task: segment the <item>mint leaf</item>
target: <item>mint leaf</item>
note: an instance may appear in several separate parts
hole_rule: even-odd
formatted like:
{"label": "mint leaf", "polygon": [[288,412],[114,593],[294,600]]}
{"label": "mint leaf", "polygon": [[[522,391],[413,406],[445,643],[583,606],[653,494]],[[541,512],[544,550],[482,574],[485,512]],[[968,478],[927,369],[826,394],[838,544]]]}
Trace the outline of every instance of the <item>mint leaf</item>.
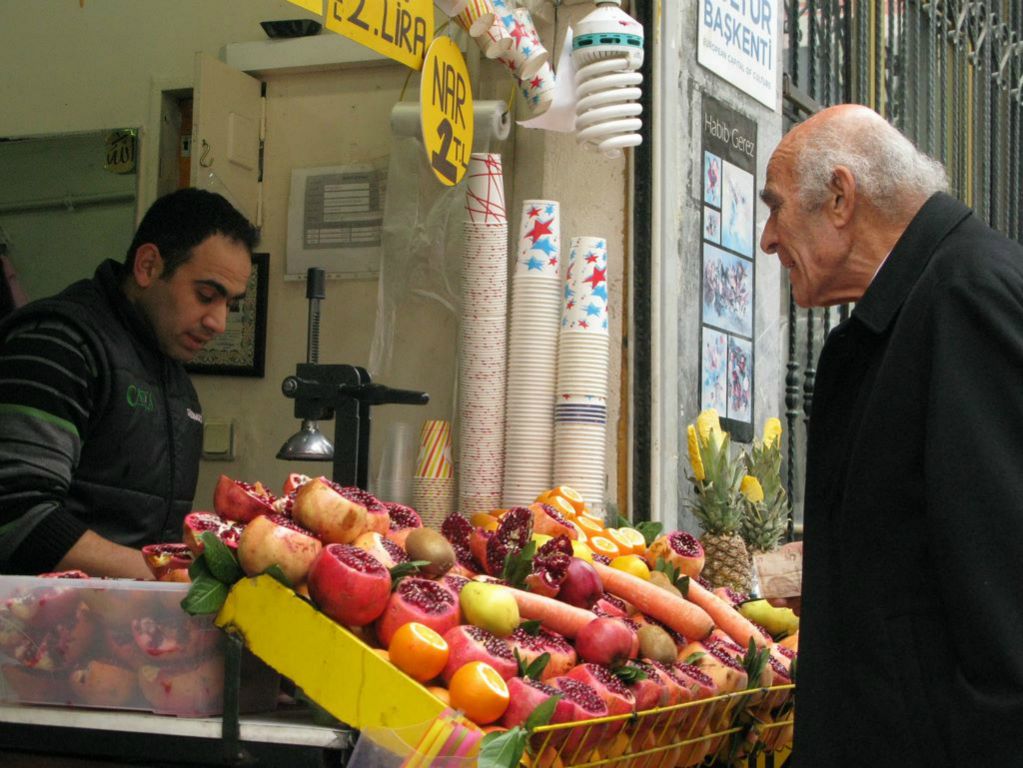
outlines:
{"label": "mint leaf", "polygon": [[241,579],[244,575],[239,565],[235,555],[226,544],[222,541],[211,531],[205,531],[198,536],[204,547],[202,557],[206,562],[213,577],[225,584],[230,585]]}
{"label": "mint leaf", "polygon": [[532,662],[523,669],[521,676],[531,678],[535,680],[540,680],[545,669],[550,660],[550,654],[547,652],[543,652]]}
{"label": "mint leaf", "polygon": [[521,726],[515,726],[507,731],[490,733],[483,737],[476,765],[480,768],[517,768],[520,764],[525,748],[528,734]]}
{"label": "mint leaf", "polygon": [[531,540],[518,552],[510,552],[507,556],[502,571],[501,578],[511,586],[521,589],[525,589],[525,580],[532,570],[532,560],[536,551],[536,542]]}
{"label": "mint leaf", "polygon": [[534,637],[538,635],[542,625],[539,620],[525,620],[520,623],[519,628],[521,629],[527,634]]}
{"label": "mint leaf", "polygon": [[206,560],[202,555],[192,560],[192,562],[187,570],[191,581],[194,582],[203,577],[215,578],[210,570]]}
{"label": "mint leaf", "polygon": [[228,586],[215,578],[208,576],[203,576],[193,581],[185,597],[181,603],[181,608],[191,615],[202,615],[215,613],[220,610],[228,595]]}
{"label": "mint leaf", "polygon": [[638,523],[634,526],[644,537],[647,546],[648,548],[663,531],[663,524],[655,521],[643,521]]}
{"label": "mint leaf", "polygon": [[397,586],[401,579],[407,576],[417,574],[422,566],[429,564],[429,561],[421,560],[418,560],[395,564],[390,570],[392,585],[392,589]]}
{"label": "mint leaf", "polygon": [[265,569],[263,573],[270,576],[287,588],[294,589],[294,586],[277,563],[276,563]]}
{"label": "mint leaf", "polygon": [[647,673],[637,666],[626,664],[618,667],[612,670],[614,675],[627,685],[638,682],[647,678]]}
{"label": "mint leaf", "polygon": [[561,694],[551,696],[535,708],[525,721],[524,726],[527,732],[532,732],[535,728],[546,725],[549,723],[562,696]]}

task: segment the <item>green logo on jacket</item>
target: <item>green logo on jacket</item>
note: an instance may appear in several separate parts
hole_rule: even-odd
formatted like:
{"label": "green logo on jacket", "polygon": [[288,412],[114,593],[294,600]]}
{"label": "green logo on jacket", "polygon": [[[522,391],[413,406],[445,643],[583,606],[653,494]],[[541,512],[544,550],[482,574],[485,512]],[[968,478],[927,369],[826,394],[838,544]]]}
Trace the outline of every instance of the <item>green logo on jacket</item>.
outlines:
{"label": "green logo on jacket", "polygon": [[152,392],[132,384],[127,388],[126,397],[128,403],[131,408],[151,412],[154,410],[154,396]]}

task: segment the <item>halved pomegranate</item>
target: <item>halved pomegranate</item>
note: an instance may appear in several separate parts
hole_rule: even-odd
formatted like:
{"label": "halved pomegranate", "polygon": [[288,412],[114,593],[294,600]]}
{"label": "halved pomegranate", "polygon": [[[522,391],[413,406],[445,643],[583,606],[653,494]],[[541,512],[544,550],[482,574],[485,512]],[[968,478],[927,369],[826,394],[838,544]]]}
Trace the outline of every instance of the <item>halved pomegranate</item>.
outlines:
{"label": "halved pomegranate", "polygon": [[293,585],[300,585],[305,581],[311,564],[322,548],[322,544],[312,532],[302,527],[292,519],[273,514],[259,516],[247,524],[238,544],[238,559],[243,571],[250,576],[258,575],[276,564]]}
{"label": "halved pomegranate", "polygon": [[688,532],[676,530],[670,533],[658,536],[648,549],[647,556],[647,562],[651,568],[655,568],[659,558],[672,565],[681,573],[692,578],[697,578],[704,567],[705,555],[704,550],[698,539]]}
{"label": "halved pomegranate", "polygon": [[[292,516],[296,522],[313,532],[323,543],[351,544],[359,535],[369,528],[366,507],[342,492],[343,488],[324,477],[320,477],[311,480],[300,487],[296,493],[292,510]],[[380,533],[386,532],[386,527]]]}
{"label": "halved pomegranate", "polygon": [[203,552],[204,546],[199,538],[202,533],[209,531],[213,533],[232,550],[236,550],[243,530],[244,525],[234,521],[226,520],[213,512],[195,511],[186,515],[183,525],[183,541],[196,558]]}
{"label": "halved pomegranate", "polygon": [[391,573],[370,553],[356,546],[340,544],[329,544],[318,554],[309,571],[308,582],[310,595],[322,612],[342,625],[351,626],[363,626],[371,623],[383,613],[391,593]]}
{"label": "halved pomegranate", "polygon": [[162,620],[150,617],[135,619],[131,625],[132,634],[137,646],[149,659],[163,663],[177,662],[193,658],[211,651],[217,648],[222,636],[218,628],[202,626],[182,613],[181,618]]}
{"label": "halved pomegranate", "polygon": [[393,635],[399,626],[412,621],[417,621],[433,629],[442,635],[453,627],[459,624],[460,618],[459,602],[450,588],[435,581],[420,577],[408,577],[401,580],[389,599],[384,612],[375,623],[378,639],[385,648],[389,646]]}
{"label": "halved pomegranate", "polygon": [[282,495],[286,496],[294,492],[302,485],[310,480],[309,476],[299,473],[290,473],[284,482]]}
{"label": "halved pomegranate", "polygon": [[189,581],[187,571],[193,560],[193,554],[189,546],[184,543],[157,543],[144,546],[142,550],[143,557],[155,579],[159,581]]}
{"label": "halved pomegranate", "polygon": [[221,475],[214,491],[214,510],[223,519],[246,523],[258,516],[274,512],[274,495],[259,482],[252,484]]}
{"label": "halved pomegranate", "polygon": [[512,651],[518,655],[527,668],[542,654],[547,653],[550,657],[541,675],[542,680],[562,675],[568,672],[578,661],[576,650],[568,640],[561,635],[541,627],[535,635],[520,627],[505,639]]}

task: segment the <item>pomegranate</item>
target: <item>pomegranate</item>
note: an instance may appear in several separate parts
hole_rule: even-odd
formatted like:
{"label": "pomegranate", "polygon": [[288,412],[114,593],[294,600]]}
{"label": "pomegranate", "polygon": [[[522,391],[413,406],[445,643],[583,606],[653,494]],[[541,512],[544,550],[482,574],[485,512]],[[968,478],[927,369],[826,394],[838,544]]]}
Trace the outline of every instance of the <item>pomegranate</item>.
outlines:
{"label": "pomegranate", "polygon": [[505,640],[515,656],[516,652],[526,667],[532,664],[542,653],[549,654],[549,659],[540,677],[544,680],[566,674],[578,661],[576,650],[568,640],[558,633],[540,627],[536,634],[532,634],[521,628],[517,629]]}
{"label": "pomegranate", "polygon": [[197,665],[189,664],[164,667],[151,665],[142,666],[138,671],[138,680],[143,696],[155,713],[162,714],[185,715],[210,715],[222,710],[224,667],[222,655],[216,655],[205,659]]}
{"label": "pomegranate", "polygon": [[[562,692],[563,700],[572,705],[566,723],[604,717],[610,714],[606,702],[592,686],[581,680],[566,675],[551,678],[544,681]],[[556,740],[564,742],[560,753],[569,759],[582,755],[604,738],[607,733],[607,725],[592,725],[587,728],[574,728],[552,734],[552,743]]]}
{"label": "pomegranate", "polygon": [[675,531],[658,536],[650,546],[647,552],[647,560],[651,568],[655,568],[659,557],[677,569],[679,573],[694,578],[698,577],[704,566],[705,555],[701,543],[690,533],[683,531]]}
{"label": "pomegranate", "polygon": [[422,519],[418,513],[412,507],[395,502],[382,502],[387,511],[389,519],[389,532],[394,532],[406,529],[423,527]]}
{"label": "pomegranate", "polygon": [[375,557],[384,567],[389,569],[400,563],[409,561],[407,553],[399,545],[375,531],[366,531],[354,540],[353,545],[364,550]]}
{"label": "pomegranate", "polygon": [[[591,663],[585,663],[578,665],[568,672],[566,676],[583,682],[592,687],[604,701],[607,706],[609,715],[618,715],[632,713],[635,708],[635,698],[632,693],[622,680],[618,678],[610,668],[604,665]],[[608,729],[607,735],[612,736],[618,733],[625,727],[625,720],[607,724]]]}
{"label": "pomegranate", "polygon": [[227,546],[232,550],[236,550],[244,527],[241,523],[223,519],[214,512],[195,511],[186,515],[183,524],[183,541],[196,558],[203,552],[204,545],[199,538],[203,532],[211,531]]}
{"label": "pomegranate", "polygon": [[183,613],[178,616],[161,619],[146,617],[132,621],[131,630],[137,647],[151,660],[165,663],[182,661],[210,651],[216,648],[222,636],[216,627],[202,625]]}
{"label": "pomegranate", "polygon": [[275,496],[260,483],[250,484],[240,480],[235,480],[223,474],[219,478],[214,493],[214,510],[221,518],[246,523],[261,515],[274,513]]}
{"label": "pomegranate", "polygon": [[530,591],[550,597],[557,596],[573,559],[573,552],[571,543],[567,536],[560,535],[544,543],[539,549],[533,559],[532,571],[526,578],[526,585]]}
{"label": "pomegranate", "polygon": [[474,528],[467,518],[456,512],[449,515],[441,524],[441,532],[453,546],[459,564],[473,573],[481,572],[481,563],[475,559],[470,545],[470,541]]}
{"label": "pomegranate", "polygon": [[295,497],[292,515],[296,522],[312,531],[324,543],[338,543],[349,544],[368,528],[366,507],[343,494],[341,487],[324,477],[320,477],[303,484],[298,490]]}
{"label": "pomegranate", "polygon": [[391,576],[387,568],[370,553],[356,546],[339,544],[330,544],[323,548],[312,564],[308,578],[310,595],[322,612],[342,625],[363,626],[372,622],[382,614],[391,592]]}
{"label": "pomegranate", "polygon": [[141,551],[146,564],[157,581],[168,580],[180,581],[183,579],[173,576],[172,571],[185,571],[185,576],[184,580],[188,580],[187,570],[193,561],[193,554],[189,546],[184,543],[157,543],[144,546]]}
{"label": "pomegranate", "polygon": [[615,595],[605,592],[603,596],[592,606],[592,610],[602,616],[623,617],[632,615],[634,610],[630,604]]}
{"label": "pomegranate", "polygon": [[508,680],[518,674],[518,665],[506,642],[487,630],[473,625],[457,625],[444,633],[444,638],[449,647],[449,657],[441,676],[448,684],[455,672],[465,664],[474,661],[484,661],[496,670],[504,680]]}
{"label": "pomegranate", "polygon": [[750,599],[747,594],[735,591],[731,587],[723,586],[711,590],[735,608],[740,604]]}
{"label": "pomegranate", "polygon": [[465,585],[469,583],[470,579],[462,575],[448,572],[443,577],[440,582],[449,588],[457,599],[459,597],[462,589]]}
{"label": "pomegranate", "polygon": [[[568,722],[578,715],[579,705],[567,698],[561,690],[547,683],[527,678],[513,677],[507,681],[509,692],[509,705],[500,721],[501,726],[508,728],[523,725],[528,718],[537,707],[552,696],[561,696],[548,723],[556,724]],[[539,748],[547,738],[549,734],[536,734],[532,738],[533,748]],[[550,733],[552,745],[563,741],[568,731]]]}
{"label": "pomegranate", "polygon": [[723,643],[709,639],[708,642],[693,641],[679,653],[679,658],[684,661],[692,659],[692,664],[714,680],[721,694],[746,689],[748,676],[741,662],[743,651],[731,648]]}
{"label": "pomegranate", "polygon": [[450,629],[459,624],[460,616],[458,600],[446,585],[421,577],[407,577],[400,581],[388,600],[385,610],[375,623],[378,638],[383,647],[388,647],[394,632],[398,627],[410,621],[417,621],[428,626],[443,635]]}
{"label": "pomegranate", "polygon": [[138,675],[134,670],[105,661],[95,659],[71,671],[69,678],[69,684],[72,697],[76,702],[87,706],[117,708],[131,705],[138,694]]}
{"label": "pomegranate", "polygon": [[635,635],[622,619],[607,617],[597,617],[583,626],[579,631],[575,639],[575,646],[580,659],[597,664],[617,666],[629,659],[635,642]]}
{"label": "pomegranate", "polygon": [[525,507],[512,507],[501,518],[496,531],[486,540],[485,565],[486,572],[493,576],[500,576],[509,555],[519,552],[531,540],[533,516],[531,510]]}
{"label": "pomegranate", "polygon": [[103,637],[106,654],[111,659],[129,667],[135,669],[147,662],[147,656],[137,644],[129,623],[122,626],[112,625],[103,627]]}
{"label": "pomegranate", "polygon": [[13,657],[24,666],[40,670],[53,671],[72,665],[82,658],[91,646],[96,628],[96,622],[87,605],[79,603],[74,616],[44,632],[41,637],[25,636],[23,640],[13,651]]}
{"label": "pomegranate", "polygon": [[637,679],[626,683],[627,688],[632,692],[635,700],[635,708],[637,712],[641,712],[666,705],[669,699],[669,691],[668,687],[651,664],[641,661],[631,661],[625,666],[638,670],[643,676],[637,675]]}
{"label": "pomegranate", "polygon": [[554,537],[565,536],[571,540],[578,539],[578,531],[560,512],[550,505],[537,501],[529,506],[533,516],[533,532]]}
{"label": "pomegranate", "polygon": [[289,473],[283,485],[282,492],[282,496],[286,497],[295,492],[300,487],[312,478],[302,473]]}
{"label": "pomegranate", "polygon": [[22,623],[30,630],[46,630],[58,624],[64,624],[72,620],[82,602],[84,592],[74,587],[54,584],[56,585],[32,588],[17,593],[8,598],[4,604],[5,612],[14,619]]}
{"label": "pomegranate", "polygon": [[4,678],[18,701],[25,703],[39,703],[43,704],[70,703],[67,672],[53,672],[29,668],[15,664],[5,664],[0,669]]}
{"label": "pomegranate", "polygon": [[487,558],[487,544],[495,535],[495,531],[490,531],[480,527],[474,527],[469,538],[469,548],[472,562],[480,564],[476,566],[480,573],[488,573],[486,566]]}
{"label": "pomegranate", "polygon": [[238,544],[238,558],[243,571],[251,577],[260,574],[276,563],[292,584],[298,585],[305,581],[310,566],[322,548],[322,544],[311,531],[305,529],[291,519],[278,515],[262,515],[246,525]]}
{"label": "pomegranate", "polygon": [[558,594],[558,599],[575,606],[589,609],[605,595],[602,582],[595,568],[583,559],[572,557],[568,564]]}

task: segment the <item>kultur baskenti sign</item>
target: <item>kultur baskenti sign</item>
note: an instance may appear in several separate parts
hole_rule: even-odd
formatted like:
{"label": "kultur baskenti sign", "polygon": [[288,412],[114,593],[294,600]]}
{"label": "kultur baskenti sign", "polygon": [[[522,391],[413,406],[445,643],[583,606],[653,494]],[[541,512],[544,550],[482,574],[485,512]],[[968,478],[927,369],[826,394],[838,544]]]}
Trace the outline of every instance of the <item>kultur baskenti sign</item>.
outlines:
{"label": "kultur baskenti sign", "polygon": [[699,0],[698,62],[705,67],[772,109],[778,109],[779,67],[783,8],[780,0]]}

